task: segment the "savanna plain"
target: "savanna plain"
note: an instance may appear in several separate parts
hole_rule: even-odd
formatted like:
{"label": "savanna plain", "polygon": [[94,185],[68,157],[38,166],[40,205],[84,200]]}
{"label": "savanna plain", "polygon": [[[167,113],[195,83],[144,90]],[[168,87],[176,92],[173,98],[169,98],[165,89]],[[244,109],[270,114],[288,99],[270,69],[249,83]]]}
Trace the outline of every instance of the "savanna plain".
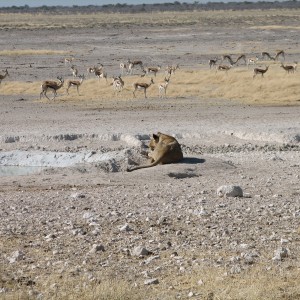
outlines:
{"label": "savanna plain", "polygon": [[[300,14],[298,9],[266,10],[241,10],[113,14],[58,14],[2,13],[0,17],[0,70],[3,78],[0,87],[0,299],[280,299],[300,299],[300,157],[299,153],[300,131],[300,75],[296,67],[300,57]],[[184,157],[182,162],[127,172],[128,167],[147,163],[148,143],[152,133],[162,132],[174,136],[181,145]],[[42,81],[50,80],[58,81],[57,76],[65,81],[54,100],[52,91],[47,92],[48,99],[40,94]],[[140,66],[135,67],[130,74],[120,68],[120,63],[126,63],[140,59],[145,67],[159,67],[157,74],[143,72]],[[243,193],[240,197],[219,195],[216,191],[222,186],[238,186]],[[81,80],[73,77],[71,66],[78,70],[78,75],[85,75],[78,91],[73,87],[66,91],[69,80]],[[133,94],[133,85],[136,81],[149,84],[146,99],[142,90]],[[113,90],[112,77],[121,75],[125,85],[122,90]],[[88,67],[101,66],[108,79],[87,72]],[[242,53],[246,57],[231,66],[227,60],[222,60],[222,55],[230,55],[234,63]],[[165,96],[159,95],[159,85],[165,83],[166,76],[169,80]],[[254,76],[253,68],[267,68],[267,73]],[[179,66],[169,77],[165,71],[166,67]],[[230,66],[227,72],[215,68],[220,64]],[[293,65],[296,69],[289,73],[281,66]],[[208,61],[216,58],[216,65],[210,68]],[[275,58],[276,50],[284,50],[284,54]],[[270,53],[271,59],[262,56],[262,52]],[[247,65],[249,57],[255,61]]]}

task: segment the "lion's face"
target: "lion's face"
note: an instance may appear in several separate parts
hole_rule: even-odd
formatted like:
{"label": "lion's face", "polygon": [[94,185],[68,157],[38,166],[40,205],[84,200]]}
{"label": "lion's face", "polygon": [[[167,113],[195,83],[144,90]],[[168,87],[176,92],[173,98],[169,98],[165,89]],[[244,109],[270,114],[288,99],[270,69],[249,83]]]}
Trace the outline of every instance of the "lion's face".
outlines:
{"label": "lion's face", "polygon": [[149,148],[153,151],[157,145],[159,141],[159,136],[155,134],[153,134],[153,136],[150,141],[149,144]]}

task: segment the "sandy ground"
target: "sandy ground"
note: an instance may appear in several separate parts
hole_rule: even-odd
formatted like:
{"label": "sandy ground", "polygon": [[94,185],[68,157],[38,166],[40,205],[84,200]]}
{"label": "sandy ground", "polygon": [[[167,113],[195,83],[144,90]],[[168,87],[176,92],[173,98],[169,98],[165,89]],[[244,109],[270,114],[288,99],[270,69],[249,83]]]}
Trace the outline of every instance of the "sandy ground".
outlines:
{"label": "sandy ground", "polygon": [[[47,274],[86,275],[92,280],[101,271],[103,276],[122,278],[140,288],[147,278],[157,278],[164,291],[171,287],[169,295],[185,298],[191,290],[200,296],[202,285],[190,286],[187,291],[176,278],[196,271],[198,280],[202,278],[201,269],[206,266],[226,269],[224,277],[230,274],[240,274],[258,264],[276,272],[299,268],[300,164],[299,144],[300,136],[299,106],[249,106],[221,99],[184,98],[160,99],[156,98],[106,101],[77,103],[39,100],[37,95],[0,95],[0,165],[18,163],[24,166],[44,166],[43,171],[37,174],[18,176],[15,169],[0,168],[0,172],[12,175],[0,177],[0,222],[2,281],[2,295],[7,295],[19,287],[20,277],[27,286],[29,280],[35,281],[36,291],[50,297],[42,283]],[[20,49],[49,49],[71,51],[75,49],[82,68],[101,62],[110,68],[110,76],[119,72],[119,62],[128,59],[143,59],[149,63],[162,64],[180,63],[182,68],[194,68],[196,61],[200,68],[207,68],[206,61],[215,49],[227,53],[240,47],[241,52],[252,53],[254,44],[258,45],[255,50],[283,48],[290,41],[291,61],[297,58],[295,35],[299,35],[299,31],[291,31],[282,43],[283,33],[279,30],[242,30],[241,35],[233,34],[230,28],[204,29],[186,27],[169,30],[150,27],[142,30],[138,28],[122,30],[113,29],[72,31],[60,29],[50,36],[48,30],[1,32],[1,46]],[[55,78],[58,72],[70,73],[61,61],[62,56],[34,56],[1,57],[1,68],[8,67],[10,76],[7,80],[32,81]],[[126,173],[127,166],[146,162],[145,147],[151,134],[159,131],[175,136],[182,145],[185,159],[180,163]],[[215,193],[221,185],[238,185],[243,189],[244,198],[221,198]],[[137,246],[145,246],[156,258],[146,263],[134,256],[133,249]],[[287,244],[289,255],[273,261],[274,251],[282,246],[281,239]],[[94,244],[103,245],[106,251],[90,252]],[[13,260],[13,252],[19,250],[19,257]],[[131,230],[119,229],[127,223]],[[179,69],[175,76],[180,76]]]}

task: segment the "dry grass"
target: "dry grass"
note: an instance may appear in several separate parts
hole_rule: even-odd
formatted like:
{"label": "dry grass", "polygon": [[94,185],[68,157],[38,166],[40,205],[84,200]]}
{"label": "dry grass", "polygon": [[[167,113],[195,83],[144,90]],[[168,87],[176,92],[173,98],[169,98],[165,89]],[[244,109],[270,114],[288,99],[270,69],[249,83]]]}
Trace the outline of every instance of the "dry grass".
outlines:
{"label": "dry grass", "polygon": [[282,20],[281,29],[288,25],[287,28],[298,27],[300,15],[297,9],[287,10],[252,10],[230,11],[230,15],[227,11],[205,11],[183,12],[158,12],[154,13],[122,14],[117,13],[113,14],[102,13],[82,14],[53,15],[49,14],[34,14],[18,13],[0,14],[0,29],[24,29],[33,30],[39,28],[89,28],[105,26],[144,25],[146,24],[153,25],[186,25],[197,24],[203,26],[235,26],[239,24],[243,26],[257,26],[257,24],[263,24],[266,26],[273,26],[278,24],[278,19]]}
{"label": "dry grass", "polygon": [[[244,104],[257,105],[299,105],[300,101],[300,87],[299,83],[300,77],[300,73],[288,74],[277,64],[273,63],[263,79],[260,75],[252,79],[253,71],[244,67],[240,67],[230,70],[228,74],[221,72],[216,73],[215,70],[202,69],[196,70],[188,70],[180,69],[171,78],[167,93],[169,99],[177,99],[191,97],[206,99],[227,99],[240,102]],[[68,96],[64,87],[58,91],[58,96],[56,101],[63,101],[73,103],[97,103],[105,101],[110,102],[114,100],[125,101],[133,99],[133,90],[132,86],[133,82],[150,82],[150,77],[124,76],[125,86],[124,90],[120,94],[116,95],[113,90],[109,78],[107,84],[104,79],[99,80],[95,78],[85,80],[80,88],[80,96],[77,95],[76,89],[70,89]],[[40,82],[27,83],[23,82],[3,81],[1,88],[1,95],[36,95],[38,101],[40,90]],[[155,84],[149,87],[147,91],[147,95],[149,99],[158,98],[158,84],[163,82],[164,75],[162,72],[154,79]],[[138,90],[136,100],[144,98],[144,93]],[[49,97],[52,97],[51,92],[49,92]]]}
{"label": "dry grass", "polygon": [[269,30],[280,30],[284,29],[287,30],[300,30],[300,26],[289,26],[275,25],[271,25],[267,26],[261,25],[263,26],[252,26],[251,29]]}
{"label": "dry grass", "polygon": [[19,49],[17,50],[1,50],[0,52],[0,56],[11,56],[30,55],[47,55],[64,54],[68,54],[71,53],[67,51],[51,50],[42,49],[42,50],[24,49],[23,50]]}
{"label": "dry grass", "polygon": [[[159,284],[146,287],[143,282],[146,279],[142,277],[132,281],[126,281],[120,278],[109,279],[113,275],[102,274],[95,274],[90,278],[83,276],[65,275],[61,276],[51,274],[44,278],[39,276],[38,282],[33,289],[44,295],[45,299],[76,300],[82,299],[89,300],[112,300],[165,299],[176,299],[176,295],[181,295],[181,298],[186,299],[189,293],[192,291],[197,299],[248,300],[256,300],[261,299],[265,300],[300,299],[300,288],[299,284],[300,269],[296,267],[292,267],[284,271],[275,265],[267,269],[265,266],[257,264],[239,274],[229,274],[227,269],[219,268],[211,268],[201,267],[201,271],[194,271],[188,274],[184,273],[172,272],[159,275]],[[24,285],[19,284],[14,286],[14,291],[7,293],[0,298],[4,300],[21,299],[35,299],[35,297],[28,296],[28,289]],[[214,295],[210,299],[209,295]]]}

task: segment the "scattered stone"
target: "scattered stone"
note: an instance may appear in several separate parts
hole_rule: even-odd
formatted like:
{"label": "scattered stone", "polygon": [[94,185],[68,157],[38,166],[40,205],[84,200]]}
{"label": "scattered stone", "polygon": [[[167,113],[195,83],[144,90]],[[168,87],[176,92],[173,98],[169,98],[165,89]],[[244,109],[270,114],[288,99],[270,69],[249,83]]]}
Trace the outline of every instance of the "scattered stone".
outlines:
{"label": "scattered stone", "polygon": [[126,222],[126,224],[118,229],[122,232],[126,232],[133,231],[133,230]]}
{"label": "scattered stone", "polygon": [[199,286],[204,285],[204,282],[201,278],[197,283],[199,284],[197,285],[201,285]]}
{"label": "scattered stone", "polygon": [[220,186],[217,190],[217,195],[220,197],[243,197],[243,191],[241,187],[240,186],[228,185],[222,185],[224,186]]}
{"label": "scattered stone", "polygon": [[242,270],[240,266],[241,265],[236,265],[232,266],[232,268],[230,269],[230,273],[233,274],[238,274],[242,272]]}
{"label": "scattered stone", "polygon": [[49,242],[56,238],[57,236],[55,234],[51,233],[52,234],[47,234],[49,235],[45,236],[45,240],[48,242]]}
{"label": "scattered stone", "polygon": [[87,219],[92,219],[94,216],[94,214],[90,212],[85,212],[82,217],[84,219],[89,220]]}
{"label": "scattered stone", "polygon": [[289,243],[289,240],[287,239],[283,239],[283,237],[280,241],[281,245],[285,245]]}
{"label": "scattered stone", "polygon": [[191,290],[191,292],[189,292],[188,297],[190,298],[194,296],[194,294]]}
{"label": "scattered stone", "polygon": [[135,247],[132,251],[131,255],[134,256],[146,256],[152,253],[152,252],[149,251],[145,248],[141,246],[136,246],[138,247]]}
{"label": "scattered stone", "polygon": [[163,216],[162,216],[158,219],[157,224],[158,225],[167,225],[167,217]]}
{"label": "scattered stone", "polygon": [[280,261],[284,259],[285,258],[287,258],[290,254],[290,252],[288,248],[284,247],[279,247],[278,249],[274,251],[275,254],[273,258],[271,259],[275,261]]}
{"label": "scattered stone", "polygon": [[158,259],[161,257],[159,255],[155,255],[157,256],[153,256],[148,258],[143,262],[146,264],[148,264],[154,260]]}
{"label": "scattered stone", "polygon": [[7,293],[9,290],[10,289],[4,288],[0,288],[0,294],[3,293]]}
{"label": "scattered stone", "polygon": [[71,198],[76,199],[82,199],[86,197],[86,195],[85,194],[76,192],[77,193],[73,193],[71,196]]}
{"label": "scattered stone", "polygon": [[105,250],[104,246],[100,244],[93,244],[93,245],[89,252],[90,253],[92,254],[100,251],[104,252]]}
{"label": "scattered stone", "polygon": [[8,258],[8,259],[11,264],[16,262],[19,261],[23,260],[25,257],[25,256],[24,252],[20,250],[17,250],[13,252],[11,256],[11,257]]}
{"label": "scattered stone", "polygon": [[156,278],[152,278],[154,279],[147,279],[144,281],[144,285],[148,285],[159,284],[159,280]]}
{"label": "scattered stone", "polygon": [[244,260],[244,263],[250,265],[254,264],[255,260],[254,257],[256,257],[256,255],[254,255],[251,253],[242,253],[241,256]]}

